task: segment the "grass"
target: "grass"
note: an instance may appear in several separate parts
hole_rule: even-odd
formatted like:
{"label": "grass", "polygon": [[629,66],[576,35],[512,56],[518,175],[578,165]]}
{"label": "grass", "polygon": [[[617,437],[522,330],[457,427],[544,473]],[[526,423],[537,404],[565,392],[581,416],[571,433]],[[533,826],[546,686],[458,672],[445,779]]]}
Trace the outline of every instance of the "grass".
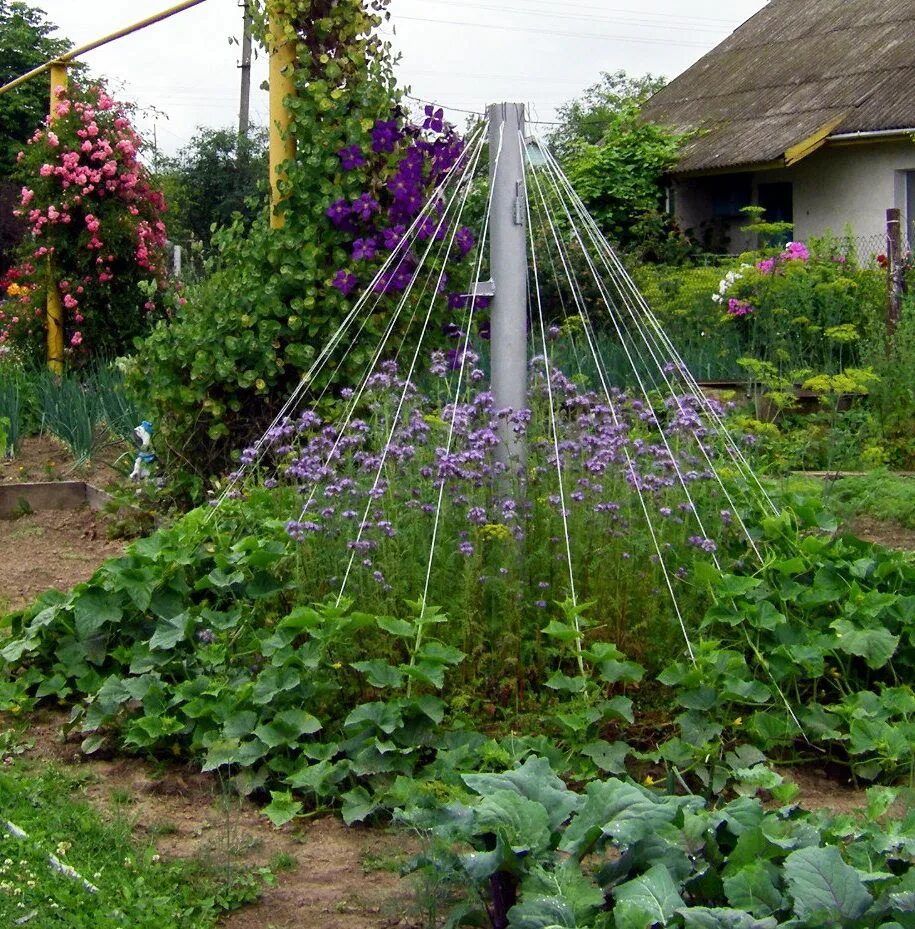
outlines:
{"label": "grass", "polygon": [[915,529],[915,478],[897,476],[885,471],[876,471],[863,476],[847,477],[834,482],[832,487],[827,487],[824,492],[825,501],[832,505],[841,517],[846,518],[857,515],[867,515],[882,521],[893,522],[910,529]]}
{"label": "grass", "polygon": [[[16,926],[17,921],[44,929],[161,929],[206,929],[215,925],[220,913],[251,901],[258,896],[258,880],[250,874],[227,885],[216,870],[196,860],[162,861],[153,845],[136,843],[124,818],[106,821],[80,797],[80,782],[65,772],[42,765],[40,770],[10,755],[0,777],[0,924]],[[48,859],[52,855],[72,872],[62,873]],[[12,834],[6,822],[14,823],[26,836]]]}
{"label": "grass", "polygon": [[782,485],[783,492],[790,494],[811,495],[820,497],[827,508],[845,523],[859,516],[868,516],[877,520],[915,530],[915,477],[896,475],[884,470],[876,470],[865,474],[830,480],[805,476],[795,476],[785,479]]}

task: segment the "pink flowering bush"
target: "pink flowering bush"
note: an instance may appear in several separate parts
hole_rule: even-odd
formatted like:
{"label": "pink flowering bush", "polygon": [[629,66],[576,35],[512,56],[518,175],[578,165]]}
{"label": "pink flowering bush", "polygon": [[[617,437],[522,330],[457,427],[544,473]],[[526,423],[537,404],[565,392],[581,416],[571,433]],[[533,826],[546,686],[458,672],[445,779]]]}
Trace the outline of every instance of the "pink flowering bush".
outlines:
{"label": "pink flowering bush", "polygon": [[883,281],[877,272],[860,268],[841,255],[836,255],[827,242],[810,245],[800,242],[789,242],[778,254],[766,254],[727,273],[720,282],[718,292],[711,295],[711,301],[724,311],[718,321],[736,336],[743,356],[772,364],[780,373],[794,377],[796,372],[811,371],[837,373],[847,366],[860,366],[862,348],[882,325],[883,305]]}
{"label": "pink flowering bush", "polygon": [[46,297],[49,280],[53,280],[60,294],[65,320],[65,342],[70,364],[78,364],[94,356],[123,354],[162,312],[166,295],[164,252],[166,229],[161,217],[167,208],[162,194],[153,188],[138,155],[141,141],[133,129],[124,106],[115,102],[102,86],[60,92],[54,120],[36,131],[18,158],[22,186],[16,215],[29,225],[18,254],[16,297],[0,308],[0,343],[16,347],[26,358],[43,359],[46,340]]}

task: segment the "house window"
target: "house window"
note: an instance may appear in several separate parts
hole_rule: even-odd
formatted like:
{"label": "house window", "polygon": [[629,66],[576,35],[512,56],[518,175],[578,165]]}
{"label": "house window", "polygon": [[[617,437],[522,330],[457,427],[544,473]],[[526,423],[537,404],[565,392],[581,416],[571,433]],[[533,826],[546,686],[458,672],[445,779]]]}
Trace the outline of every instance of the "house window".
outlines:
{"label": "house window", "polygon": [[711,190],[711,203],[713,217],[722,219],[740,216],[740,210],[752,203],[752,184],[751,175],[746,174],[728,175],[714,178]]}
{"label": "house window", "polygon": [[915,242],[915,171],[905,171],[905,209],[907,236],[904,241],[911,247]]}
{"label": "house window", "polygon": [[768,222],[780,222],[793,223],[794,219],[793,212],[793,185],[789,182],[780,182],[778,183],[761,183],[758,187],[758,203],[765,211],[764,219]]}

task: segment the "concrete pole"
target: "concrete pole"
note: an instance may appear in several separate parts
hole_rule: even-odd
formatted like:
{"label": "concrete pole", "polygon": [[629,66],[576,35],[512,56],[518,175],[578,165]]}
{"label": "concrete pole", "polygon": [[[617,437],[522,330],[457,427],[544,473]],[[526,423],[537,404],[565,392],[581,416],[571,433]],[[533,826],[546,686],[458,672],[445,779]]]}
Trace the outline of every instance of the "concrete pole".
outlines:
{"label": "concrete pole", "polygon": [[[492,211],[490,221],[490,256],[494,293],[491,316],[491,384],[495,409],[523,410],[527,405],[528,357],[527,342],[528,318],[527,294],[528,264],[523,160],[520,142],[524,129],[524,106],[515,102],[489,105],[490,182],[492,186]],[[513,430],[511,423],[502,423],[500,430],[506,462],[523,466],[526,460],[525,443]]]}
{"label": "concrete pole", "polygon": [[248,137],[250,118],[250,100],[252,57],[252,15],[247,0],[243,0],[244,13],[243,32],[241,47],[241,79],[239,113],[239,146],[245,146]]}
{"label": "concrete pole", "polygon": [[[47,366],[56,375],[62,375],[64,371],[65,343],[64,334],[64,313],[58,283],[58,276],[53,255],[48,256],[48,275],[46,313],[47,335]],[[56,63],[50,66],[50,127],[58,120],[56,109],[60,101],[59,88],[68,88],[68,72],[66,64]]]}
{"label": "concrete pole", "polygon": [[289,131],[291,120],[290,114],[284,105],[285,97],[295,95],[294,71],[296,58],[296,38],[284,30],[284,23],[270,4],[268,8],[269,16],[269,103],[270,109],[269,164],[271,191],[271,227],[275,229],[283,228],[285,218],[278,208],[283,199],[280,186],[286,177],[280,170],[282,164],[295,158],[295,143]]}

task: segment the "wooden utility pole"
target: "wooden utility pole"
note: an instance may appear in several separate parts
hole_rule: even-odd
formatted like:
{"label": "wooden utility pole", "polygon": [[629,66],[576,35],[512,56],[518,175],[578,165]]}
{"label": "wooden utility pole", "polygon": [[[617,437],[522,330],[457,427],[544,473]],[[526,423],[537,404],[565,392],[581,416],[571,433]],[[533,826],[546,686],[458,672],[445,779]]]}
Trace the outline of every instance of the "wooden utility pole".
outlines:
{"label": "wooden utility pole", "polygon": [[280,187],[286,178],[280,167],[295,157],[295,142],[290,132],[291,116],[284,103],[286,98],[296,95],[294,73],[296,58],[296,40],[293,34],[287,33],[280,16],[276,13],[274,5],[268,6],[269,24],[269,98],[270,120],[269,145],[269,166],[271,190],[271,227],[275,229],[283,228],[285,216],[278,210],[283,197]]}
{"label": "wooden utility pole", "polygon": [[[58,375],[62,375],[64,371],[65,342],[64,337],[64,313],[60,293],[54,255],[48,255],[48,274],[46,312],[47,336],[47,364],[50,370]],[[57,107],[61,100],[59,90],[66,90],[68,83],[67,65],[63,63],[55,63],[50,66],[50,75],[49,128],[58,121]]]}
{"label": "wooden utility pole", "polygon": [[248,137],[250,117],[250,104],[252,53],[252,14],[247,0],[242,0],[242,6],[244,11],[243,26],[243,33],[241,47],[241,79],[238,134],[239,138],[239,151],[241,152]]}
{"label": "wooden utility pole", "polygon": [[892,348],[897,327],[901,317],[901,305],[904,288],[904,272],[902,230],[902,212],[899,208],[887,209],[887,263],[888,285],[887,318],[887,339],[888,349]]}

